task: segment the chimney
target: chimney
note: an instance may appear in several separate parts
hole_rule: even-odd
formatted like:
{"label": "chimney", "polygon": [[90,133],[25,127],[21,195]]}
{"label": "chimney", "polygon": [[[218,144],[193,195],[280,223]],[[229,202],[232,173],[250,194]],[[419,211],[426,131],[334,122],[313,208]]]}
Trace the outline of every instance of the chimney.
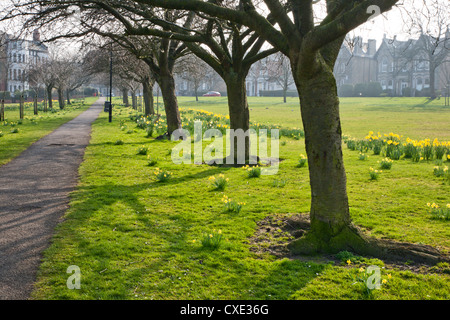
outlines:
{"label": "chimney", "polygon": [[41,42],[40,37],[40,33],[38,29],[35,29],[33,33],[33,41],[36,42]]}
{"label": "chimney", "polygon": [[370,56],[374,56],[376,53],[376,40],[374,39],[369,39],[368,42],[368,49],[367,54]]}

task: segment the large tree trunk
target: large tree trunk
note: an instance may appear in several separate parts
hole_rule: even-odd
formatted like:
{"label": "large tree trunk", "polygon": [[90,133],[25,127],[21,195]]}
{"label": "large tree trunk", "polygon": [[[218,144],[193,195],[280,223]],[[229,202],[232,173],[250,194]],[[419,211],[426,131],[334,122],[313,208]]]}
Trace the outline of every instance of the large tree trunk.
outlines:
{"label": "large tree trunk", "polygon": [[160,80],[158,84],[160,86],[163,99],[164,105],[167,121],[167,131],[169,138],[174,131],[182,127],[181,123],[181,119],[178,107],[178,103],[177,98],[175,92],[175,83],[172,72],[171,72],[165,68],[161,68]]}
{"label": "large tree trunk", "polygon": [[339,109],[339,103],[336,82],[331,69],[323,61],[321,67],[309,76],[304,76],[303,72],[294,69],[294,76],[300,99],[302,120],[305,133],[305,144],[308,161],[311,192],[311,206],[310,211],[311,229],[307,236],[299,239],[290,244],[291,248],[295,253],[335,252],[351,248],[357,248],[362,249],[366,247],[366,242],[351,223],[346,186],[346,176],[343,159],[342,148],[342,136]]}
{"label": "large tree trunk", "polygon": [[67,88],[66,93],[67,105],[71,105],[70,96],[70,90],[68,89]]}
{"label": "large tree trunk", "polygon": [[144,112],[145,116],[153,115],[155,113],[154,109],[153,94],[153,83],[149,78],[145,78],[142,82],[143,90],[144,108]]}
{"label": "large tree trunk", "polygon": [[[248,134],[249,126],[250,128],[249,114],[249,110],[246,91],[245,76],[237,73],[229,73],[224,78],[227,88],[228,103],[230,123],[230,129],[236,130],[241,129],[244,133]],[[238,150],[238,140],[231,136],[230,144],[234,146],[233,151],[233,157],[227,163],[233,161],[233,165],[243,165],[242,161],[238,161],[237,156],[239,155]],[[245,140],[245,163],[248,163],[250,158],[250,140],[247,134]]]}
{"label": "large tree trunk", "polygon": [[64,93],[64,89],[62,87],[58,87],[57,89],[58,97],[59,107],[60,109],[64,109],[65,105]]}
{"label": "large tree trunk", "polygon": [[429,77],[430,79],[430,99],[436,99],[437,96],[436,95],[435,85],[436,79],[435,74],[436,76],[436,68],[435,64],[430,62],[430,67],[429,65],[430,73]]}
{"label": "large tree trunk", "polygon": [[46,90],[47,92],[48,105],[49,109],[52,109],[53,107],[52,92],[53,88],[51,86],[47,86]]}
{"label": "large tree trunk", "polygon": [[128,90],[125,88],[123,88],[122,91],[122,96],[123,104],[126,106],[124,107],[129,107]]}
{"label": "large tree trunk", "polygon": [[135,110],[137,110],[137,99],[136,92],[132,90],[131,92],[132,108]]}

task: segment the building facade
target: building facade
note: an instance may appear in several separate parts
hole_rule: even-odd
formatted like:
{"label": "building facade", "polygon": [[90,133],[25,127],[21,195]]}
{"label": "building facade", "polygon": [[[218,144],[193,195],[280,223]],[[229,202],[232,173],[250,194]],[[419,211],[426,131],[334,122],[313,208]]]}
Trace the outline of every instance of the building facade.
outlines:
{"label": "building facade", "polygon": [[[428,38],[424,35],[417,39],[412,39],[404,41],[397,40],[397,38],[389,39],[385,36],[377,49],[375,40],[370,40],[364,44],[361,38],[356,38],[354,46],[343,45],[337,60],[334,71],[337,82],[338,88],[344,85],[352,85],[375,82],[379,83],[384,93],[391,96],[412,96],[429,95],[432,80],[434,82],[435,90],[442,93],[450,84],[450,63],[444,61],[450,61],[450,52],[448,44],[450,33],[447,32],[446,40],[432,48],[428,48],[424,44]],[[436,63],[435,68],[429,68],[432,63]]]}
{"label": "building facade", "polygon": [[17,92],[21,92],[31,89],[28,80],[28,71],[32,65],[47,61],[49,57],[48,47],[41,43],[39,31],[35,30],[33,34],[33,39],[31,40],[18,39],[7,34],[3,34],[3,58],[0,57],[3,66],[1,75],[0,86],[0,91],[8,91],[13,97]]}

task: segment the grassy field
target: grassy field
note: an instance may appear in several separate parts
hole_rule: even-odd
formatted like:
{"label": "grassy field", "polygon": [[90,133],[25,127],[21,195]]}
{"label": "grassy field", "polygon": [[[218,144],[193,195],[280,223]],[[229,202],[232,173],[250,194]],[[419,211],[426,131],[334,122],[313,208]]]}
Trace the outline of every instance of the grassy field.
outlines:
{"label": "grassy field", "polygon": [[[136,127],[135,112],[116,106],[112,123],[108,123],[107,115],[102,113],[93,126],[92,140],[86,151],[85,160],[80,168],[81,179],[63,223],[58,228],[52,245],[46,252],[33,295],[34,299],[313,299],[450,299],[450,266],[442,264],[429,268],[387,264],[381,260],[357,257],[344,252],[334,257],[307,257],[292,259],[272,255],[267,250],[271,241],[287,241],[290,236],[278,222],[297,214],[307,214],[309,210],[310,192],[307,167],[298,167],[300,154],[305,154],[303,139],[281,138],[280,157],[284,158],[277,175],[249,178],[246,169],[187,164],[175,165],[171,159],[171,149],[179,143],[148,137],[145,131]],[[345,148],[344,152],[352,219],[374,237],[431,245],[448,252],[450,245],[450,221],[431,218],[426,203],[435,202],[444,206],[450,202],[450,183],[433,174],[434,161],[395,160],[390,170],[384,170],[376,181],[369,178],[369,167],[378,168],[382,156],[369,153],[367,160],[359,160],[359,152]],[[370,131],[385,133],[393,132],[414,139],[436,138],[450,142],[449,122],[450,109],[442,107],[439,101],[428,103],[423,99],[384,99],[343,99],[341,107],[344,134],[361,139]],[[285,105],[276,98],[250,98],[251,121],[262,124],[270,122],[285,127],[301,127],[298,100],[292,99]],[[227,115],[226,98],[206,98],[197,103],[191,98],[180,98],[184,119],[196,117],[186,112],[187,108],[208,110],[217,114]],[[368,294],[364,286],[356,280],[369,265],[379,265],[384,282],[381,288]],[[79,266],[81,273],[81,290],[68,290],[66,283],[69,276],[66,271],[69,265]],[[254,240],[261,221],[268,218],[273,220],[276,228],[264,239]],[[237,202],[245,203],[239,212],[226,211],[223,200],[224,195]],[[220,174],[229,179],[224,190],[213,189],[210,176],[218,178]],[[157,169],[171,173],[167,182],[159,182],[156,178]],[[207,245],[211,239],[220,242],[218,249]],[[148,157],[156,161],[150,165]]]}
{"label": "grassy field", "polygon": [[10,104],[5,106],[5,121],[0,122],[0,165],[5,164],[25,150],[33,143],[51,132],[64,123],[72,119],[88,108],[97,98],[88,98],[83,101],[75,99],[71,105],[62,110],[56,105],[53,112],[43,112],[41,103],[39,109],[38,115],[34,115],[32,103],[25,103],[24,119],[20,121],[18,104]]}

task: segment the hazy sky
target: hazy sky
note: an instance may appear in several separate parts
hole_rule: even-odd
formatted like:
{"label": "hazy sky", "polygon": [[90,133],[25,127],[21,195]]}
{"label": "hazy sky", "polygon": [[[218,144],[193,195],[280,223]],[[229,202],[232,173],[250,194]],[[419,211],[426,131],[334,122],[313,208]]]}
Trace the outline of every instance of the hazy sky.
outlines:
{"label": "hazy sky", "polygon": [[[406,20],[406,11],[412,12],[415,9],[421,10],[426,0],[403,0],[400,4],[400,8],[395,8],[389,12],[379,16],[367,22],[359,28],[350,33],[350,36],[360,35],[366,40],[370,38],[377,40],[377,45],[380,45],[383,35],[386,34],[388,38],[392,38],[396,35],[401,39],[405,39],[411,36],[406,29],[404,21]],[[11,27],[0,24],[0,29],[12,33]],[[9,3],[9,0],[0,0],[0,12],[2,7]],[[448,4],[450,0],[437,0],[447,4]],[[450,11],[445,14],[450,17]],[[45,39],[45,34],[41,36]],[[324,3],[323,0],[318,3]],[[427,0],[428,3],[432,2]]]}

